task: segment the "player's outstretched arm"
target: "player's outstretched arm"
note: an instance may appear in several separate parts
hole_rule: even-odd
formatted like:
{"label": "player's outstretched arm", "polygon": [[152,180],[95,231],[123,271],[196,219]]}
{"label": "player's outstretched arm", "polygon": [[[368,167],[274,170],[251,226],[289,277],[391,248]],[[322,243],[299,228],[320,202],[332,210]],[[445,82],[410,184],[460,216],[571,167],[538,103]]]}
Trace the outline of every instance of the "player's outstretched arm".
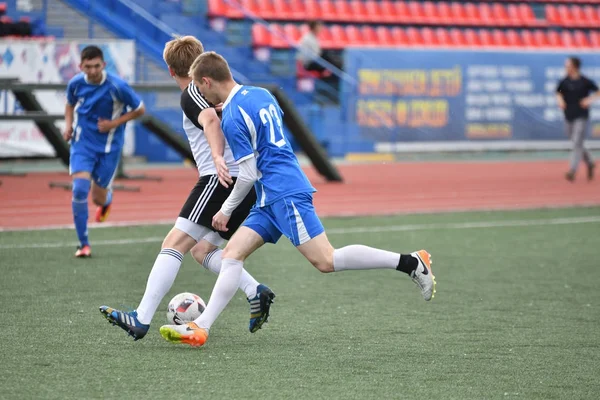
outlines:
{"label": "player's outstretched arm", "polygon": [[204,129],[204,133],[210,147],[213,160],[216,167],[219,180],[222,185],[228,188],[233,181],[229,173],[227,165],[223,156],[225,147],[225,138],[220,126],[220,120],[215,109],[213,108],[204,108],[198,116],[198,122]]}
{"label": "player's outstretched arm", "polygon": [[113,120],[99,119],[98,122],[98,128],[100,132],[107,132],[117,127],[141,116],[145,113],[145,107],[143,103],[140,103],[139,107],[134,110],[128,112],[124,114],[118,118]]}
{"label": "player's outstretched arm", "polygon": [[239,173],[236,182],[232,191],[222,206],[220,211],[213,217],[213,227],[220,231],[227,231],[227,224],[232,213],[244,199],[250,191],[255,183],[258,179],[258,171],[256,161],[253,155],[252,157],[247,158],[239,163]]}

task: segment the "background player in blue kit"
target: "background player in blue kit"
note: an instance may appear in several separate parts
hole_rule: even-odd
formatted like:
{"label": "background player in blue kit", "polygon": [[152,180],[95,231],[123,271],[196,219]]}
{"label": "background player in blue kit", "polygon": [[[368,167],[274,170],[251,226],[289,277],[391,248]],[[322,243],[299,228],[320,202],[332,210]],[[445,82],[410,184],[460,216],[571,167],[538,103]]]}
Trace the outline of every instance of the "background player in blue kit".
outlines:
{"label": "background player in blue kit", "polygon": [[80,244],[75,254],[76,257],[91,257],[91,249],[88,239],[87,223],[88,217],[88,195],[91,190],[93,202],[98,206],[96,214],[96,222],[103,222],[108,214],[112,199],[111,185],[117,170],[124,141],[124,131],[126,123],[144,114],[145,110],[143,103],[139,97],[124,80],[103,70],[106,66],[101,49],[95,46],[89,46],[82,49],[80,68],[82,72],[71,79],[67,87],[67,103],[65,109],[66,130],[63,138],[71,142],[70,155],[70,174],[72,178],[72,207],[75,226]]}
{"label": "background player in blue kit", "polygon": [[257,202],[242,226],[237,230],[223,251],[221,270],[206,309],[198,319],[186,325],[164,325],[160,330],[162,336],[170,342],[202,346],[207,339],[209,329],[234,295],[238,287],[245,259],[266,242],[276,243],[283,233],[319,271],[326,273],[347,270],[380,269],[393,269],[407,273],[419,287],[425,300],[430,300],[435,292],[435,280],[430,267],[431,262],[429,253],[423,249],[406,255],[359,245],[352,245],[337,249],[332,248],[314,208],[311,194],[315,191],[300,166],[297,159],[283,133],[282,112],[277,102],[270,92],[262,88],[238,85],[233,79],[226,60],[215,52],[207,52],[197,57],[190,70],[190,74],[201,93],[210,103],[217,104],[223,102],[222,129],[239,167],[239,174],[233,190],[219,211],[213,218],[213,227],[224,232],[232,212],[241,202],[254,185],[256,190]]}

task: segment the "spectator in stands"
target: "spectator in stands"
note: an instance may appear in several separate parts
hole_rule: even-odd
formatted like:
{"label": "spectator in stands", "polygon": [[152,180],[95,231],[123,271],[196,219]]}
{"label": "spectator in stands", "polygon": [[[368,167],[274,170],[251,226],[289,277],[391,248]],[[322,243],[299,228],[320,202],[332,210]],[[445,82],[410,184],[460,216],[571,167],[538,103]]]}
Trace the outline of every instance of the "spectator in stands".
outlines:
{"label": "spectator in stands", "polygon": [[327,52],[322,51],[318,37],[322,27],[322,23],[319,21],[309,21],[309,30],[301,39],[298,47],[297,58],[302,64],[306,70],[322,72],[327,69],[315,61],[319,58],[322,58],[340,69],[342,68],[339,58],[332,55]]}
{"label": "spectator in stands", "polygon": [[600,96],[598,85],[580,73],[581,61],[576,57],[569,57],[565,63],[566,77],[558,83],[556,96],[559,107],[564,111],[566,122],[566,131],[573,144],[572,155],[570,169],[566,175],[566,179],[570,181],[574,181],[576,172],[582,158],[586,164],[588,169],[588,181],[593,179],[595,165],[590,154],[584,147],[584,140],[588,129],[589,119],[589,108],[594,100]]}

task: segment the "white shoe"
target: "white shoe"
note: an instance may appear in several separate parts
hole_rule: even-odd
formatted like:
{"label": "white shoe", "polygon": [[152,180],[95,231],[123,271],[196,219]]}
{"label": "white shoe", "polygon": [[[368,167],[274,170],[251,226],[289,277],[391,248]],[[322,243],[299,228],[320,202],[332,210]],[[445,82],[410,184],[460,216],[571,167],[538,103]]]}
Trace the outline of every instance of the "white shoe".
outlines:
{"label": "white shoe", "polygon": [[424,300],[429,301],[435,296],[436,290],[436,281],[431,269],[431,255],[425,250],[419,250],[410,254],[417,259],[419,263],[417,267],[410,275],[413,280],[421,290]]}

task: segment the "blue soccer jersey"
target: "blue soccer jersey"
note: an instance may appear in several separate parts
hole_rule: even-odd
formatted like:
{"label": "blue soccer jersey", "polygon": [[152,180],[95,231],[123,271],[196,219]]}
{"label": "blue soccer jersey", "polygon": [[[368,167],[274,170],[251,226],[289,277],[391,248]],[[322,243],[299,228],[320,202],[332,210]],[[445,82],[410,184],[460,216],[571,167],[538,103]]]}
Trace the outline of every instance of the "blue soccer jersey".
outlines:
{"label": "blue soccer jersey", "polygon": [[98,84],[88,83],[85,73],[80,73],[71,79],[67,87],[67,102],[74,107],[74,133],[72,141],[72,145],[76,147],[83,147],[87,150],[95,152],[106,153],[119,150],[123,147],[125,123],[107,132],[100,132],[97,126],[99,119],[114,120],[127,112],[127,108],[134,110],[139,108],[142,104],[141,99],[124,80],[115,75],[104,72],[102,81]]}
{"label": "blue soccer jersey", "polygon": [[222,117],[222,129],[233,153],[235,160],[239,162],[254,156],[256,159],[259,178],[255,185],[258,207],[264,207],[284,197],[300,193],[311,193],[315,190],[302,170],[290,145],[285,139],[283,131],[282,111],[273,95],[265,89],[257,87],[237,85],[224,103]]}

